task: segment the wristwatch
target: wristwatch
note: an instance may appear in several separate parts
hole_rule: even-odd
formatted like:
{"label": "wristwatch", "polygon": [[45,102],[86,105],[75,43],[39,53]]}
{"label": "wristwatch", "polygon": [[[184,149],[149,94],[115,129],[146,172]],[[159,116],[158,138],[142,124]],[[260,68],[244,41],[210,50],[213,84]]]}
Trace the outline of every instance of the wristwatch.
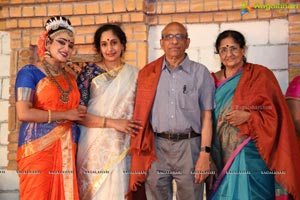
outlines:
{"label": "wristwatch", "polygon": [[205,153],[210,153],[211,151],[211,147],[205,146],[204,146],[200,148],[200,151],[207,152]]}

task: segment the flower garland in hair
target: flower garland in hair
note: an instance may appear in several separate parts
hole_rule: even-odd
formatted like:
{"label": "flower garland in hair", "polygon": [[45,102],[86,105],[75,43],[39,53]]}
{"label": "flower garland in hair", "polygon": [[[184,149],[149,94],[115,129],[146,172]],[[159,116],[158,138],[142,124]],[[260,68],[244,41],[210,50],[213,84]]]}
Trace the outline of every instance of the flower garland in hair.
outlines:
{"label": "flower garland in hair", "polygon": [[49,31],[47,30],[46,29],[40,37],[38,41],[38,53],[39,57],[44,57],[44,56],[46,49],[46,42],[48,35]]}

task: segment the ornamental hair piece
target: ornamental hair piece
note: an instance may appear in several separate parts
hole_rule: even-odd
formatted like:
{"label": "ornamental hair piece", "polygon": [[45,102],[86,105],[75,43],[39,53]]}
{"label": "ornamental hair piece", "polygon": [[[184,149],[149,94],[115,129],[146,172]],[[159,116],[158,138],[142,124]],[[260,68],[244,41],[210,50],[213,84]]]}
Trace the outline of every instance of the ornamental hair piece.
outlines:
{"label": "ornamental hair piece", "polygon": [[48,21],[45,28],[46,28],[47,31],[54,30],[56,30],[61,27],[62,28],[68,29],[69,30],[73,32],[73,30],[74,30],[69,21],[69,20],[61,16],[57,16],[55,17],[54,17],[48,20]]}
{"label": "ornamental hair piece", "polygon": [[46,47],[45,49],[46,40],[48,35],[48,31],[46,29],[40,37],[38,41],[38,53],[39,57],[43,57],[45,55]]}
{"label": "ornamental hair piece", "polygon": [[66,33],[71,37],[73,37],[73,32],[72,32],[68,29],[62,29],[58,30],[50,34],[49,33],[49,38],[52,40],[58,35],[62,33]]}

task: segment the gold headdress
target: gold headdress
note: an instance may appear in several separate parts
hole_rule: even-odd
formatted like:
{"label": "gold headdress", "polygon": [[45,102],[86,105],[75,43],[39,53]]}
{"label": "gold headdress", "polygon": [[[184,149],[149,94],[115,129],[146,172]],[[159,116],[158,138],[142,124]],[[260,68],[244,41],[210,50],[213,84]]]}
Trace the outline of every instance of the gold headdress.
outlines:
{"label": "gold headdress", "polygon": [[52,39],[54,38],[56,34],[60,33],[62,31],[67,31],[67,33],[73,35],[74,28],[71,26],[71,22],[66,17],[60,16],[56,16],[49,19],[48,19],[45,26],[45,30],[42,35],[39,39],[38,44],[38,54],[41,58],[42,57],[45,55],[45,50],[46,52],[45,46],[47,38]]}
{"label": "gold headdress", "polygon": [[45,27],[47,31],[52,31],[50,30],[54,31],[62,28],[70,30],[72,32],[74,31],[73,27],[71,25],[70,21],[64,17],[60,16],[55,16],[57,17],[53,17],[48,20],[46,24],[46,27]]}

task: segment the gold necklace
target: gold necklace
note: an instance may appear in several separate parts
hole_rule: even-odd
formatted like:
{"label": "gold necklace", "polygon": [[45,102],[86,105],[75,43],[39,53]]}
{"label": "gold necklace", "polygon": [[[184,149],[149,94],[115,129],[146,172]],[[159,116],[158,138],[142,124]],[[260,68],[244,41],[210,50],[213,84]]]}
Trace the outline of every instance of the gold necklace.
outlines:
{"label": "gold necklace", "polygon": [[53,69],[53,65],[52,65],[48,62],[45,60],[42,61],[42,62],[44,66],[47,66],[48,68],[49,69],[55,73],[56,75],[59,74],[60,69],[58,66],[57,70]]}
{"label": "gold necklace", "polygon": [[[64,103],[68,103],[69,101],[69,99],[68,94],[72,91],[72,87],[71,82],[69,77],[66,73],[65,70],[62,69],[62,72],[68,83],[68,90],[63,90],[63,89],[60,84],[59,84],[55,78],[51,73],[47,65],[44,64],[44,62],[42,62],[43,64],[43,68],[44,66],[45,71],[52,81],[54,82],[61,94],[60,100]],[[47,64],[51,65],[50,63]]]}
{"label": "gold necklace", "polygon": [[111,77],[114,78],[117,76],[120,70],[123,66],[123,64],[122,64],[119,66],[110,70],[108,68],[105,62],[103,60],[104,67],[105,65],[105,70],[106,72],[105,73]]}

